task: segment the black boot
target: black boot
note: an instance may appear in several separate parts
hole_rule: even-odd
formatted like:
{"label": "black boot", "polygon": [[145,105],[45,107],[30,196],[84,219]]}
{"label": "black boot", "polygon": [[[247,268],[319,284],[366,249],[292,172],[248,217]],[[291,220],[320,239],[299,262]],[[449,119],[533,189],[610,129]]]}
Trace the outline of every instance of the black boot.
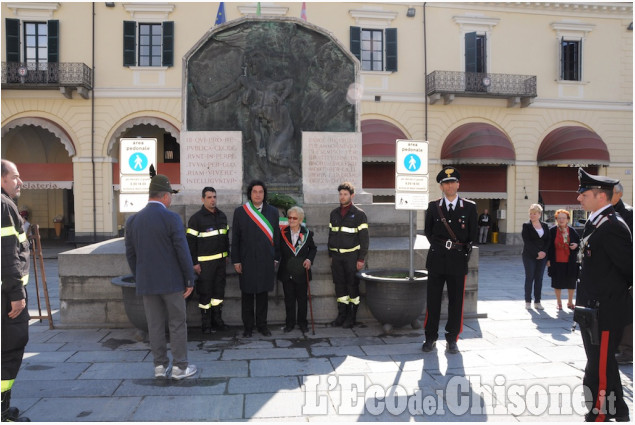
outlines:
{"label": "black boot", "polygon": [[353,328],[356,322],[356,316],[359,306],[360,305],[353,304],[349,304],[349,308],[347,314],[346,319],[343,325],[342,324],[343,328]]}
{"label": "black boot", "polygon": [[335,327],[339,327],[342,326],[347,316],[347,310],[348,304],[346,304],[338,302],[337,304],[338,310],[338,314],[335,320],[331,322],[331,326]]}
{"label": "black boot", "polygon": [[26,417],[19,417],[19,409],[15,407],[10,407],[11,390],[7,390],[1,394],[1,418],[2,422],[30,422],[30,419]]}
{"label": "black boot", "polygon": [[211,326],[212,314],[210,310],[211,309],[200,309],[201,311],[201,329],[203,334],[211,334],[212,332]]}
{"label": "black boot", "polygon": [[216,306],[212,306],[211,310],[212,316],[212,326],[215,330],[220,331],[225,331],[230,328],[224,322],[222,318],[222,303]]}

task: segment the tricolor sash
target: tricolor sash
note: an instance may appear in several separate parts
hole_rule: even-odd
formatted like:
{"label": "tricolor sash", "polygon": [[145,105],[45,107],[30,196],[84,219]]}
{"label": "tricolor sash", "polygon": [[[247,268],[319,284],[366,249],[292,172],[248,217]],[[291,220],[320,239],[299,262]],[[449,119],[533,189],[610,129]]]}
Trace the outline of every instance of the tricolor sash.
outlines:
{"label": "tricolor sash", "polygon": [[273,227],[264,215],[254,207],[251,201],[249,201],[243,205],[243,207],[246,213],[263,232],[267,237],[272,245],[274,245],[273,236]]}
{"label": "tricolor sash", "polygon": [[297,246],[294,246],[291,241],[287,238],[285,229],[290,226],[281,227],[281,233],[282,237],[286,244],[296,257],[297,255],[305,243],[308,238],[308,228],[306,234],[302,232],[302,227],[301,227]]}

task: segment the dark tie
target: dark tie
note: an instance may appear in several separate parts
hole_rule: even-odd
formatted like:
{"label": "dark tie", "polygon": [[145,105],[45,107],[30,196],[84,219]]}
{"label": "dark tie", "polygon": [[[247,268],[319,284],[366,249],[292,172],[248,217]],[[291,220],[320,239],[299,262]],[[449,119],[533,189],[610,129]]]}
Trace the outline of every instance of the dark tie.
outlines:
{"label": "dark tie", "polygon": [[595,229],[595,225],[592,224],[591,220],[587,220],[585,224],[584,230],[583,233],[583,237],[589,235]]}
{"label": "dark tie", "polygon": [[450,215],[452,215],[453,211],[453,205],[451,202],[448,206],[448,210]]}

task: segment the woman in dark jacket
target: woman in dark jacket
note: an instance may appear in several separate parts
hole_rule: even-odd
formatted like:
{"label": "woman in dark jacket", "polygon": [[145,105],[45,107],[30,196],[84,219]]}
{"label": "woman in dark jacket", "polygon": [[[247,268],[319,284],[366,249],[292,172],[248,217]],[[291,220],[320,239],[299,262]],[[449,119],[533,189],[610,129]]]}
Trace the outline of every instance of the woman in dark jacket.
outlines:
{"label": "woman in dark jacket", "polygon": [[[286,318],[285,333],[292,331],[297,323],[302,332],[308,332],[307,311],[307,296],[308,282],[311,278],[311,267],[317,253],[317,249],[313,239],[313,232],[301,225],[304,218],[304,212],[302,208],[295,206],[288,210],[287,217],[290,224],[281,230],[281,261],[278,273],[278,279],[282,281],[285,299]],[[296,302],[297,304],[297,317],[296,314]]]}
{"label": "woman in dark jacket", "polygon": [[575,291],[578,272],[577,256],[580,239],[576,231],[568,225],[570,218],[569,212],[563,209],[560,209],[555,212],[556,225],[550,228],[550,244],[547,264],[548,270],[548,274],[551,278],[551,285],[554,289],[557,300],[557,309],[562,310],[561,293],[562,289],[568,289],[568,301],[567,306],[570,310],[574,308],[573,296]]}
{"label": "woman in dark jacket", "polygon": [[549,230],[548,225],[540,220],[542,212],[542,207],[538,204],[532,204],[529,209],[529,213],[530,221],[523,224],[522,231],[522,237],[524,244],[522,254],[523,263],[525,271],[525,300],[527,309],[531,309],[531,304],[532,286],[534,297],[534,307],[538,310],[545,310],[540,302],[543,277],[546,264],[549,245]]}

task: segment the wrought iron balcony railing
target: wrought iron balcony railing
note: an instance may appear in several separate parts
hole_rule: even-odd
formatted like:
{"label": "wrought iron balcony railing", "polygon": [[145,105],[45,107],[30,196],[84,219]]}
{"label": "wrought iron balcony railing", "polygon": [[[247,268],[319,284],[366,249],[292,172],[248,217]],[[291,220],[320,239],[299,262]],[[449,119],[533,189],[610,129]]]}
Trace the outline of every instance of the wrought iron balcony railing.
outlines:
{"label": "wrought iron balcony railing", "polygon": [[68,63],[2,62],[1,79],[2,89],[59,89],[65,96],[70,97],[72,90],[76,89],[82,97],[88,98],[88,90],[92,90],[92,71],[85,63]]}
{"label": "wrought iron balcony railing", "polygon": [[447,71],[434,71],[426,76],[426,92],[433,104],[442,98],[446,104],[451,102],[455,96],[474,97],[508,98],[509,107],[519,103],[523,106],[528,106],[537,95],[537,80],[536,76],[510,74],[478,73]]}

